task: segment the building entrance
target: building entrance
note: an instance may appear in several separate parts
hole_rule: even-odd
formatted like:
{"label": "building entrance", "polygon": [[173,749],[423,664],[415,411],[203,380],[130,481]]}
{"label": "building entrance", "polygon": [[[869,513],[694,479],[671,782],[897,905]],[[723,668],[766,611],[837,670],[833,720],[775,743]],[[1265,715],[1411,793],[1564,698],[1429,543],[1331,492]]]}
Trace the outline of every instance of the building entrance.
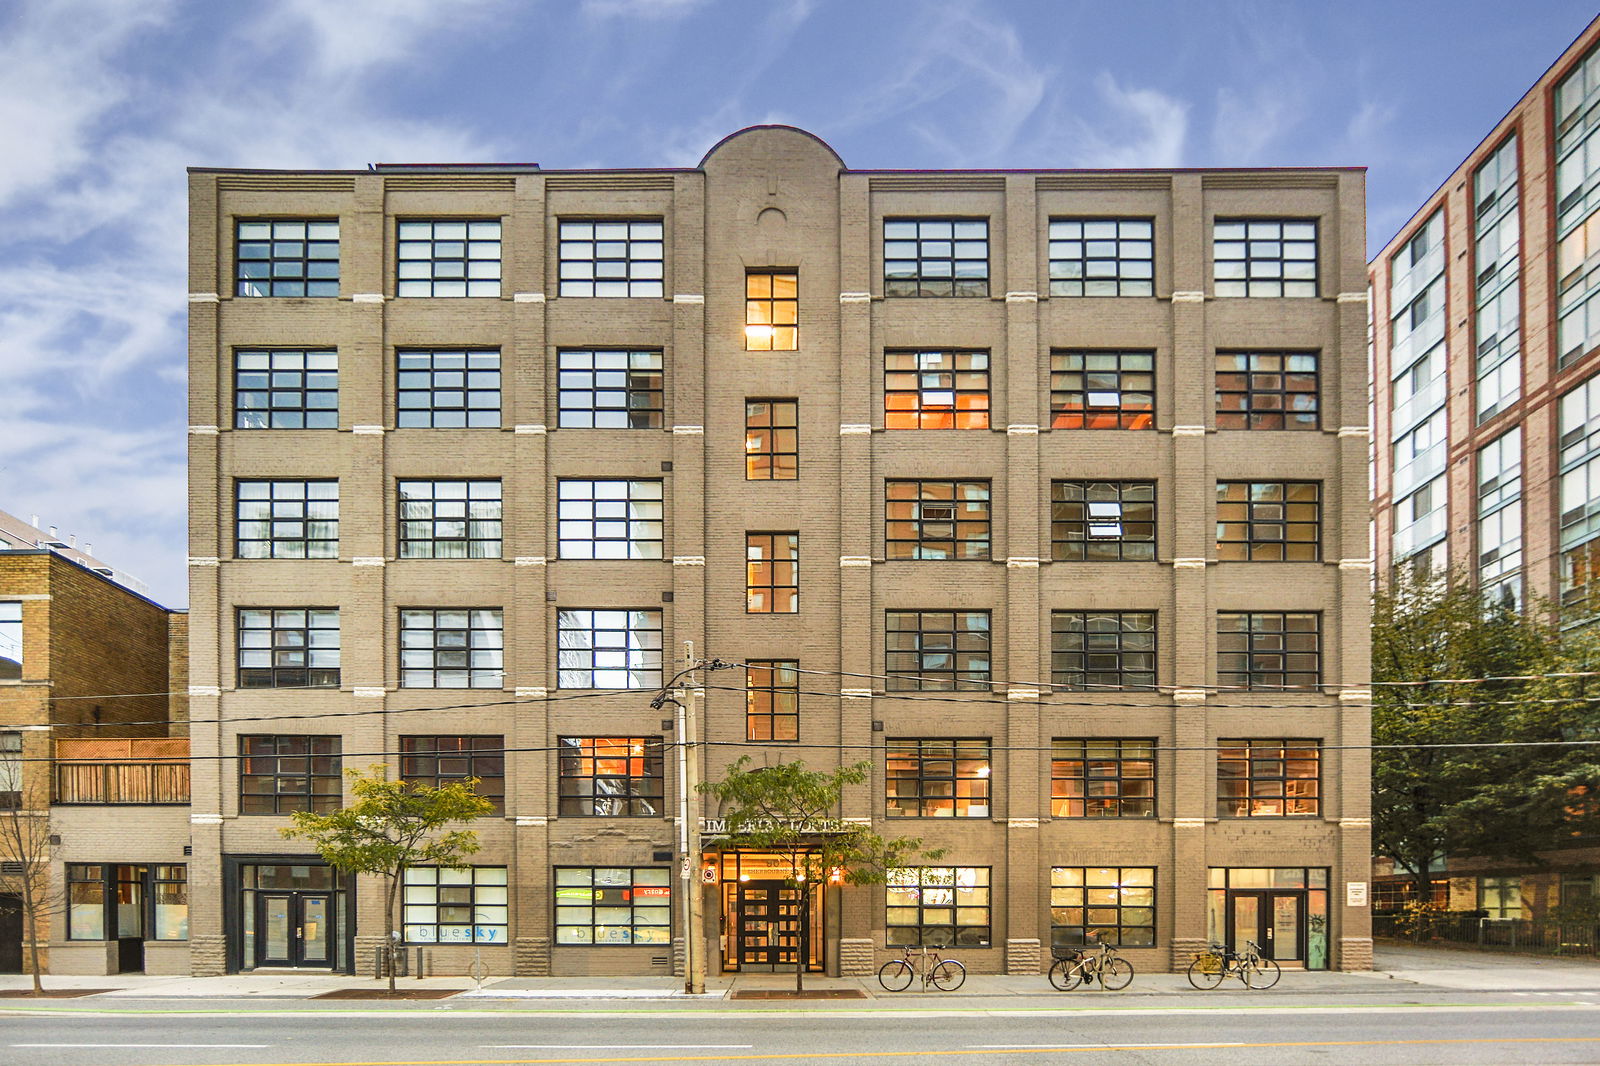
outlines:
{"label": "building entrance", "polygon": [[823,939],[823,914],[826,885],[817,886],[807,907],[802,890],[789,884],[789,859],[783,855],[753,852],[726,852],[720,856],[722,913],[721,918],[722,969],[727,972],[790,972],[802,955],[807,971],[821,971],[824,966]]}
{"label": "building entrance", "polygon": [[1328,870],[1313,868],[1211,868],[1210,873],[1209,912],[1209,933],[1211,940],[1241,951],[1247,941],[1255,941],[1265,956],[1283,964],[1300,965],[1308,969],[1328,969]]}
{"label": "building entrance", "polygon": [[306,861],[242,862],[229,859],[228,865],[236,880],[231,911],[238,916],[229,920],[230,950],[237,962],[230,961],[231,967],[246,971],[258,968],[292,968],[349,972],[352,968],[352,915],[348,880],[326,865]]}
{"label": "building entrance", "polygon": [[1242,947],[1245,940],[1253,940],[1259,945],[1264,956],[1280,962],[1303,962],[1305,957],[1304,944],[1305,892],[1260,893],[1256,892],[1235,892],[1231,894],[1232,920],[1229,942],[1236,950]]}
{"label": "building entrance", "polygon": [[17,895],[0,893],[0,973],[15,974],[23,972],[23,940],[24,920],[21,897]]}
{"label": "building entrance", "polygon": [[331,931],[332,896],[328,893],[291,892],[287,893],[263,892],[257,894],[256,946],[258,966],[319,968],[332,966]]}

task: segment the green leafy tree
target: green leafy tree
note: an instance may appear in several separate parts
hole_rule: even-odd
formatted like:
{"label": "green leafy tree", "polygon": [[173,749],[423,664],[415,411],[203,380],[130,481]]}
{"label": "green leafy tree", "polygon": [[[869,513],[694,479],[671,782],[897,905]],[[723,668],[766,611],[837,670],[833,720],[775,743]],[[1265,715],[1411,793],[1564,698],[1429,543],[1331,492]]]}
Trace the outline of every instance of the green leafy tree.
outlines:
{"label": "green leafy tree", "polygon": [[[891,869],[940,858],[944,851],[924,849],[919,838],[883,838],[868,825],[836,817],[845,788],[869,780],[872,763],[866,761],[828,771],[812,770],[799,761],[755,767],[747,755],[728,766],[722,781],[704,782],[698,787],[721,801],[729,846],[772,852],[783,857],[786,870],[785,885],[797,893],[801,914],[810,915],[813,897],[835,878],[847,885],[883,884]],[[803,943],[798,946],[795,974],[795,991],[802,991],[807,952]]]}
{"label": "green leafy tree", "polygon": [[[1560,846],[1595,821],[1600,750],[1552,742],[1595,738],[1599,689],[1593,679],[1560,677],[1563,672],[1589,670],[1600,660],[1592,633],[1562,634],[1541,608],[1520,613],[1507,600],[1486,603],[1469,581],[1402,570],[1375,596],[1373,616],[1373,725],[1374,849],[1395,861],[1412,879],[1415,899],[1428,901],[1431,865],[1441,856],[1480,856],[1538,863],[1537,852]],[[1503,678],[1465,685],[1447,682],[1470,678]]]}
{"label": "green leafy tree", "polygon": [[346,770],[354,800],[349,805],[331,813],[296,812],[291,815],[293,825],[281,831],[286,838],[307,838],[324,860],[341,872],[385,877],[385,907],[389,990],[393,993],[401,940],[396,911],[399,887],[406,869],[423,864],[457,868],[480,847],[474,830],[448,827],[470,821],[492,810],[492,803],[475,792],[476,780],[436,786],[389,780],[386,767],[377,763],[366,772]]}

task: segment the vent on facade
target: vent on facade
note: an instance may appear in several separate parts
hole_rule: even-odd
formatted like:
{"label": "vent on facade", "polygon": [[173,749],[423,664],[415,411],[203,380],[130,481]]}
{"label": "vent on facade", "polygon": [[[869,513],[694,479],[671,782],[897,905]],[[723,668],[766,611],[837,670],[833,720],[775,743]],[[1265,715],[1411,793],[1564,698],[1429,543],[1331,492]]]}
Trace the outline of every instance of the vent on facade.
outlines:
{"label": "vent on facade", "polygon": [[0,876],[15,877],[19,877],[23,875],[24,871],[24,864],[19,861],[0,861]]}
{"label": "vent on facade", "polygon": [[56,540],[46,540],[41,542],[43,546],[54,550],[65,551],[69,549],[70,545],[64,541]]}
{"label": "vent on facade", "polygon": [[664,731],[670,731],[674,729],[674,722],[670,719],[665,719],[660,721],[660,728]]}
{"label": "vent on facade", "polygon": [[670,191],[674,186],[674,174],[670,172],[640,172],[636,173],[583,173],[551,174],[546,179],[547,189],[569,191],[634,191],[655,190]]}
{"label": "vent on facade", "polygon": [[192,856],[193,852],[192,849],[192,845],[184,845],[182,848],[182,856]]}
{"label": "vent on facade", "polygon": [[660,465],[661,472],[672,472],[673,468],[673,464],[672,461],[662,461]]}
{"label": "vent on facade", "polygon": [[652,966],[661,967],[668,965],[668,957],[665,955],[656,955],[651,957]]}
{"label": "vent on facade", "polygon": [[90,569],[96,573],[108,578],[113,577],[114,572],[111,568],[101,567],[95,567]]}
{"label": "vent on facade", "polygon": [[664,862],[671,861],[673,854],[671,851],[658,851],[652,852],[652,861],[657,862]]}
{"label": "vent on facade", "polygon": [[60,834],[53,834],[49,836],[48,841],[51,846],[60,846],[62,841]]}
{"label": "vent on facade", "polygon": [[666,591],[661,594],[661,601],[664,603],[672,603],[674,598],[674,593],[670,591]]}
{"label": "vent on facade", "polygon": [[874,720],[872,723],[872,731],[876,732],[880,732],[884,731],[884,723],[880,720]]}
{"label": "vent on facade", "polygon": [[218,189],[229,191],[310,192],[316,191],[349,192],[354,190],[354,179],[352,175],[342,174],[309,175],[303,174],[278,174],[266,172],[258,174],[245,173],[220,176],[217,181]]}

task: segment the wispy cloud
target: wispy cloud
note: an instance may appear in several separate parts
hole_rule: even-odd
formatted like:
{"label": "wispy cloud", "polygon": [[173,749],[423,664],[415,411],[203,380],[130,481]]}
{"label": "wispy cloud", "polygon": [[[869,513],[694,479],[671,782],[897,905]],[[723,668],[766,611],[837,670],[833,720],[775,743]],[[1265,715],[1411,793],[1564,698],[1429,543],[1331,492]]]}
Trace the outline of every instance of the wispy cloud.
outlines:
{"label": "wispy cloud", "polygon": [[581,8],[584,15],[598,19],[617,18],[651,20],[671,20],[685,17],[706,6],[709,0],[583,0]]}
{"label": "wispy cloud", "polygon": [[1076,167],[1137,168],[1175,167],[1183,164],[1188,132],[1190,103],[1154,89],[1123,86],[1110,72],[1100,72],[1092,82],[1100,107],[1075,109],[1079,116],[1062,124],[1062,156]]}

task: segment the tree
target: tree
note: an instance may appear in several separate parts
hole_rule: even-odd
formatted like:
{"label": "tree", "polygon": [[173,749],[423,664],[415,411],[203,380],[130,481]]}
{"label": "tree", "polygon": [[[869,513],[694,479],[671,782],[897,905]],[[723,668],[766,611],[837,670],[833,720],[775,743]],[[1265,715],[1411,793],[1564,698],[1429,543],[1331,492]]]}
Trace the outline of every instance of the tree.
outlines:
{"label": "tree", "polygon": [[385,908],[389,991],[393,992],[402,941],[396,914],[398,891],[406,869],[419,865],[460,867],[467,856],[479,850],[476,833],[469,829],[445,829],[453,823],[470,821],[492,810],[492,803],[475,792],[476,779],[435,786],[388,780],[386,767],[379,763],[364,773],[354,769],[346,770],[355,799],[350,805],[327,814],[300,811],[290,815],[294,825],[281,831],[284,837],[309,839],[322,858],[341,872],[381,876],[386,879]]}
{"label": "tree", "polygon": [[[1400,571],[1374,598],[1373,625],[1373,842],[1376,853],[1392,858],[1413,880],[1416,900],[1430,900],[1430,871],[1439,856],[1478,856],[1538,863],[1537,852],[1558,847],[1596,822],[1600,749],[1553,743],[1599,737],[1595,680],[1550,675],[1593,669],[1600,659],[1593,633],[1562,634],[1538,605],[1521,614],[1509,601],[1486,602],[1468,580]],[[1460,685],[1447,679],[1502,678]]]}
{"label": "tree", "polygon": [[[868,781],[872,764],[866,761],[828,771],[810,770],[801,761],[751,768],[748,755],[727,766],[723,781],[701,783],[699,789],[721,800],[727,831],[726,844],[777,853],[783,857],[787,871],[784,884],[798,893],[800,913],[809,915],[815,893],[834,879],[850,885],[884,884],[891,869],[942,857],[944,851],[923,849],[919,838],[886,839],[864,824],[835,817],[845,788]],[[802,992],[806,955],[803,945],[796,955],[795,989]]]}
{"label": "tree", "polygon": [[0,904],[20,912],[23,922],[23,939],[29,945],[26,955],[34,995],[43,995],[40,950],[43,928],[52,913],[62,910],[66,896],[62,886],[51,883],[49,863],[51,852],[48,797],[43,784],[35,783],[32,788],[16,790],[17,799],[0,810],[0,878],[0,893],[15,898],[15,904]]}

